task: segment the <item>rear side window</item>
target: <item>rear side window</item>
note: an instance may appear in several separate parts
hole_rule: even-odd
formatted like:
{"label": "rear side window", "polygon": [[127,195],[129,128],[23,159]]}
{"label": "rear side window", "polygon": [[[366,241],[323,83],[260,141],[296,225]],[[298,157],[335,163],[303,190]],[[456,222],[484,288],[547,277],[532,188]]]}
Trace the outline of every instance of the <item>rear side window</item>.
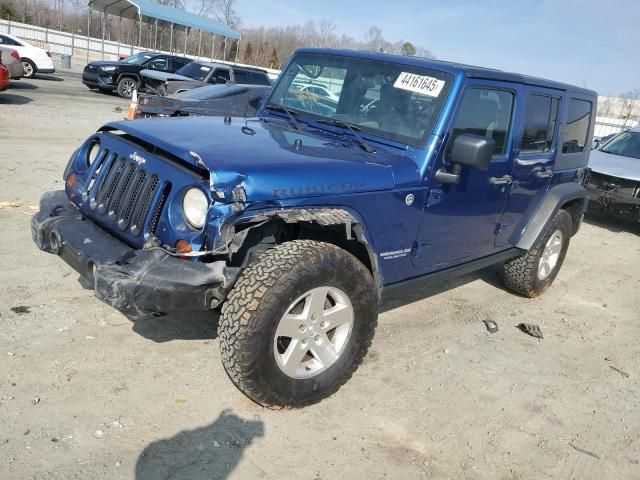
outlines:
{"label": "rear side window", "polygon": [[270,82],[268,77],[266,74],[257,72],[253,72],[252,75],[252,84],[259,85],[266,85],[266,86],[270,85]]}
{"label": "rear side window", "polygon": [[540,153],[549,152],[552,148],[556,126],[559,100],[553,97],[537,95],[530,95],[528,100],[525,114],[523,138],[520,147],[520,153]]}
{"label": "rear side window", "polygon": [[472,134],[492,138],[495,142],[495,148],[494,155],[504,155],[506,151],[506,145],[510,129],[514,97],[513,93],[507,91],[484,88],[471,88],[465,93],[460,110],[456,118],[453,133],[452,140],[460,134]]}
{"label": "rear side window", "polygon": [[576,99],[570,99],[568,104],[567,117],[564,128],[562,153],[575,153],[585,151],[586,144],[592,113],[592,103],[588,101]]}
{"label": "rear side window", "polygon": [[240,70],[234,70],[235,80],[236,84],[250,84],[251,82],[249,76],[249,72]]}

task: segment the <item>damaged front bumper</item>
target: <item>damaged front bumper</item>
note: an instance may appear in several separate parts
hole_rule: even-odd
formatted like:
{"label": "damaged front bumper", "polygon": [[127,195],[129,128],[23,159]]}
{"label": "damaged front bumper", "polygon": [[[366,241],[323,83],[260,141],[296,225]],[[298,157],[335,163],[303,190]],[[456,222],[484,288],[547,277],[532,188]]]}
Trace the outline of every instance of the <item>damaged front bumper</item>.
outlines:
{"label": "damaged front bumper", "polygon": [[159,249],[137,250],[119,240],[82,215],[78,209],[69,201],[64,191],[53,191],[45,194],[40,201],[40,211],[33,216],[31,225],[33,240],[41,250],[59,255],[80,274],[86,284],[93,288],[97,297],[133,318],[182,310],[208,310],[219,305],[232,282],[225,261],[206,263],[190,261],[174,257]]}

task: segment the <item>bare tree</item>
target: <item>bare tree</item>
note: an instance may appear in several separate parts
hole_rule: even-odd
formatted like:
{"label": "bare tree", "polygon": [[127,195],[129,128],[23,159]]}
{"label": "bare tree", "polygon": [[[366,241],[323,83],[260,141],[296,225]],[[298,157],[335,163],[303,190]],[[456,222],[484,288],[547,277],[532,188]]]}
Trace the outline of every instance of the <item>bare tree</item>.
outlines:
{"label": "bare tree", "polygon": [[385,41],[380,28],[376,26],[371,26],[365,34],[365,42],[369,50],[373,51],[378,52],[382,51]]}
{"label": "bare tree", "polygon": [[235,8],[236,0],[218,0],[218,5],[215,10],[215,17],[226,25],[232,28],[235,28],[239,27],[241,23],[240,18]]}

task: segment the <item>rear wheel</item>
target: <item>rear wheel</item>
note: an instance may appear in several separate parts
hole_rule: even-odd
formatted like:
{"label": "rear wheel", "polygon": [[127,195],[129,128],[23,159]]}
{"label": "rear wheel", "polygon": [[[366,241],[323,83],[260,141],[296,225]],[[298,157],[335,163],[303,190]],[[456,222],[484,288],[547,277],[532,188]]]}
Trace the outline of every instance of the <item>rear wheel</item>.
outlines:
{"label": "rear wheel", "polygon": [[33,78],[35,75],[37,70],[35,65],[31,60],[27,59],[22,59],[22,63],[24,72],[24,77],[29,78]]}
{"label": "rear wheel", "polygon": [[117,86],[117,92],[121,97],[129,99],[132,97],[134,91],[138,89],[138,82],[133,78],[129,77],[125,77],[120,79]]}
{"label": "rear wheel", "polygon": [[506,286],[513,291],[530,298],[538,296],[547,290],[557,275],[563,263],[569,244],[572,228],[572,222],[570,214],[566,211],[561,209],[557,213],[552,221],[534,247],[523,255],[505,263],[503,271],[503,279]]}
{"label": "rear wheel", "polygon": [[274,408],[295,408],[315,403],[332,394],[349,379],[361,362],[371,343],[377,322],[377,294],[372,275],[360,261],[347,252],[333,245],[314,241],[300,240],[279,245],[268,251],[243,271],[222,309],[219,330],[223,366],[233,383],[247,396],[261,405]]}

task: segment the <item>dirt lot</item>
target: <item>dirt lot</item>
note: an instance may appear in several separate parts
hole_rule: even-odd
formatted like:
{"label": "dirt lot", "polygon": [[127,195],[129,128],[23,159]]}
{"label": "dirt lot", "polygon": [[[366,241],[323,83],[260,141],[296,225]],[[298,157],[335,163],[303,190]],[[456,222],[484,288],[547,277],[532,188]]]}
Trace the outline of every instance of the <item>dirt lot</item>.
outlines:
{"label": "dirt lot", "polygon": [[[590,219],[572,242],[565,265],[550,292],[532,301],[503,291],[493,268],[402,299],[386,307],[369,357],[350,382],[331,398],[305,410],[280,412],[264,410],[244,398],[229,382],[220,364],[215,315],[170,316],[133,323],[80,288],[76,274],[56,257],[41,252],[32,244],[29,224],[34,205],[43,191],[62,187],[61,174],[69,156],[81,141],[105,121],[122,118],[127,101],[89,91],[80,84],[78,72],[64,72],[46,79],[22,80],[0,96],[0,148],[3,160],[0,172],[0,323],[0,478],[5,479],[401,479],[441,478],[498,479],[640,479],[640,227],[604,219]],[[540,342],[513,327],[522,321],[539,324],[545,336]],[[489,335],[481,321],[493,318],[501,327],[498,333]]]}

